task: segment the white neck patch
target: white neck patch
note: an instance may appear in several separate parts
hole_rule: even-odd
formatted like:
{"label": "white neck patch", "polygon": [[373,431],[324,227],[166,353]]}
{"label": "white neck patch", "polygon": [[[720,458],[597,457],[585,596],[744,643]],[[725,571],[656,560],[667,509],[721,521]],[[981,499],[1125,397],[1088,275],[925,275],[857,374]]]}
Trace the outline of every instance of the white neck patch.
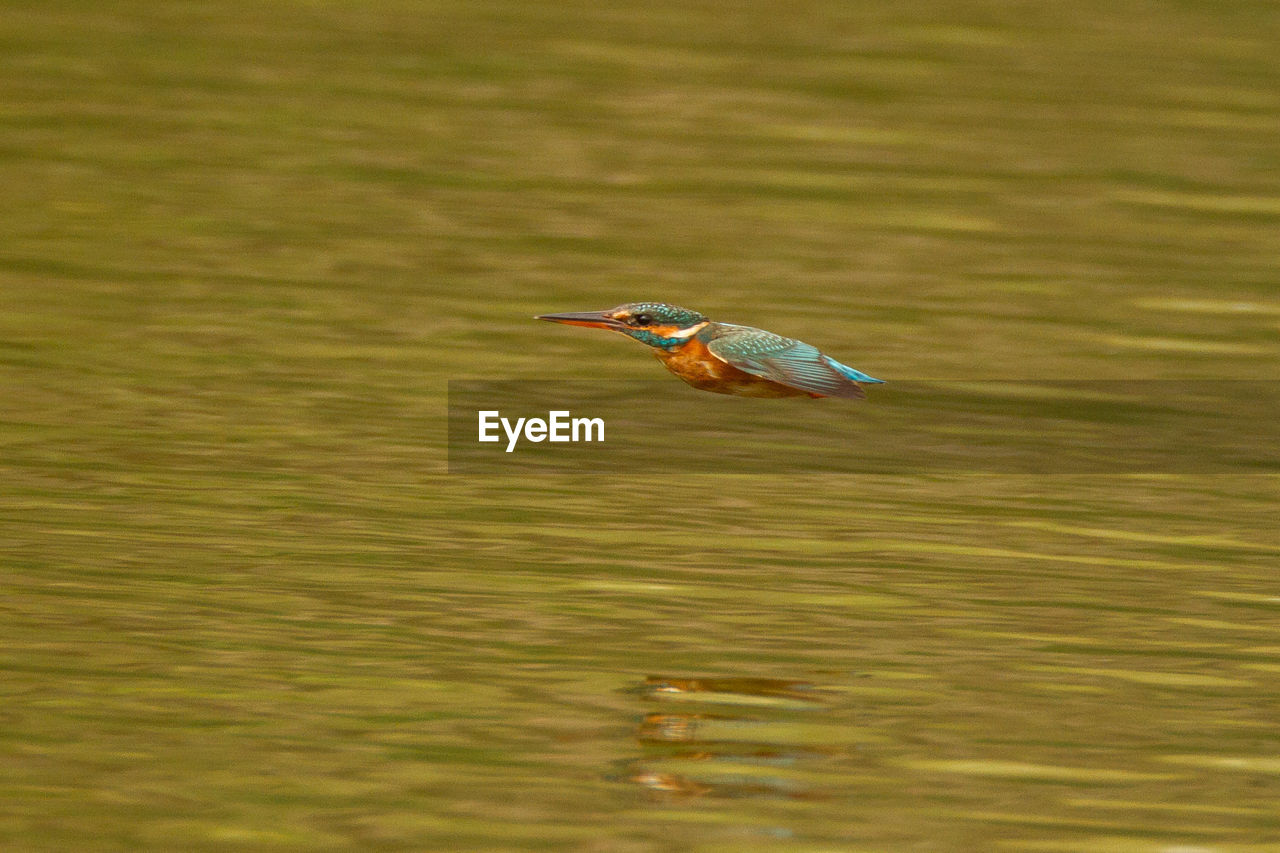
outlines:
{"label": "white neck patch", "polygon": [[691,337],[707,325],[709,321],[704,321],[686,329],[673,332],[669,337],[685,340]]}

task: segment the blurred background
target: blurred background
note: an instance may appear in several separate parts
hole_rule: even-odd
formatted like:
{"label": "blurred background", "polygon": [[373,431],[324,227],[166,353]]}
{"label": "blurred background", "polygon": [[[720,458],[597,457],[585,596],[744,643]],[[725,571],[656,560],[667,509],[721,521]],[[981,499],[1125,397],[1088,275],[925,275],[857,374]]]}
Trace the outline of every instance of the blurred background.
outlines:
{"label": "blurred background", "polygon": [[1280,12],[1272,2],[522,2],[67,2],[6,2],[0,34],[0,836],[6,849],[860,850],[1265,850],[1280,839],[1278,491],[1274,476],[1059,476],[688,474],[660,459],[585,475],[466,476],[445,471],[448,380],[654,379],[661,370],[635,343],[532,322],[530,315],[657,299],[807,340],[864,371],[891,380],[1272,380],[1280,366]]}

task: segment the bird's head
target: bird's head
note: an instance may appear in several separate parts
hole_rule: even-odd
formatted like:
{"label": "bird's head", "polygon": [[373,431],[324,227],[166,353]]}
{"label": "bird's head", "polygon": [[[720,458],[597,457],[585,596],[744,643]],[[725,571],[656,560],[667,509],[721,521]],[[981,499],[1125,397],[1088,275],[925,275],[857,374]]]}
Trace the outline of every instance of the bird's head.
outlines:
{"label": "bird's head", "polygon": [[668,349],[682,345],[708,322],[706,317],[698,312],[665,303],[643,302],[626,304],[604,311],[540,315],[536,319],[566,324],[605,329],[622,333],[653,347]]}

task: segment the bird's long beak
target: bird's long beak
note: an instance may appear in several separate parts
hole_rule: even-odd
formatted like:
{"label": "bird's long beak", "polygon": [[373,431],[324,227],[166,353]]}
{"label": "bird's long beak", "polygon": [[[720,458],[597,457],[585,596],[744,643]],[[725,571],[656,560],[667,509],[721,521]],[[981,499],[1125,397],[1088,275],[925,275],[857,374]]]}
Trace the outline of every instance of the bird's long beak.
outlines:
{"label": "bird's long beak", "polygon": [[593,328],[616,329],[625,328],[624,324],[610,317],[607,312],[600,311],[594,312],[577,312],[541,315],[534,318],[536,319],[565,324]]}

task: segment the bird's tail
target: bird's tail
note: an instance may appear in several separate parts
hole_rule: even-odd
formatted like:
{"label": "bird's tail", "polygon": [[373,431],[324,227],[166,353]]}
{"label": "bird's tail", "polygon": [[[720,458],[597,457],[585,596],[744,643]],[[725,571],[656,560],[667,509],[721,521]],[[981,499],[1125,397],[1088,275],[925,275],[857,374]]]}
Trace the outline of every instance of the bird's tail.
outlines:
{"label": "bird's tail", "polygon": [[853,381],[861,383],[866,383],[883,384],[885,380],[877,379],[863,373],[855,369],[841,363],[829,357],[825,356],[826,363],[840,374]]}

